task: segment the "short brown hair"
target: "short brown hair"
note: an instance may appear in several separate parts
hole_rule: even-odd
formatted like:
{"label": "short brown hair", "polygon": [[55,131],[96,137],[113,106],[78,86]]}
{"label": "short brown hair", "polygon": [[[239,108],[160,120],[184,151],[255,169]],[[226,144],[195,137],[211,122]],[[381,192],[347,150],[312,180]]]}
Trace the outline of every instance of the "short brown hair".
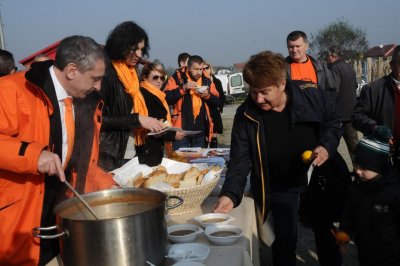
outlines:
{"label": "short brown hair", "polygon": [[158,63],[147,63],[149,64],[145,64],[142,70],[141,75],[141,80],[143,80],[146,78],[150,76],[151,71],[156,71],[160,73],[165,76],[166,74],[166,73],[162,65]]}
{"label": "short brown hair", "polygon": [[282,80],[286,78],[286,62],[282,55],[277,53],[274,53],[270,51],[263,51],[250,57],[249,61],[245,65],[243,71],[243,75],[244,79],[250,86],[250,88],[260,88],[272,85],[280,85]]}

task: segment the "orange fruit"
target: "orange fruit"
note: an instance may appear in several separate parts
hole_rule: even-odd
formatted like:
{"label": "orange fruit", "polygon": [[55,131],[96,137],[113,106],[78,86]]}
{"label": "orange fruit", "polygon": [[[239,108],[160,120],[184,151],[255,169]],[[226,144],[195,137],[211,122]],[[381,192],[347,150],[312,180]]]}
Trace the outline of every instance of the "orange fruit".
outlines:
{"label": "orange fruit", "polygon": [[312,157],[313,153],[311,150],[307,150],[303,152],[301,156],[301,158],[303,162],[303,163],[307,164],[311,162]]}
{"label": "orange fruit", "polygon": [[342,244],[348,243],[350,241],[350,237],[349,236],[346,232],[340,231],[339,231],[335,233],[335,236],[337,243]]}

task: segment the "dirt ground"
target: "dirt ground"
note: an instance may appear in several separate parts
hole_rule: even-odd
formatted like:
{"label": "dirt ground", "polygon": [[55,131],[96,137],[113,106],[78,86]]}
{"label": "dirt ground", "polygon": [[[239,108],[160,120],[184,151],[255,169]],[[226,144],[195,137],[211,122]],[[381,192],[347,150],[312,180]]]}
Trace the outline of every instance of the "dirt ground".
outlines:
{"label": "dirt ground", "polygon": [[[308,228],[304,227],[299,221],[297,250],[297,265],[302,266],[315,266],[319,265],[317,257],[313,232]],[[220,146],[230,146],[230,135],[234,117],[238,104],[226,105],[222,114],[222,117],[224,125],[224,133],[218,136],[218,139]],[[346,246],[346,254],[343,258],[343,266],[354,266],[358,265],[356,250],[354,243],[351,243]],[[345,144],[342,138],[338,150],[345,160],[350,170],[352,170],[351,161]],[[270,250],[268,247],[262,247],[260,251],[262,265],[272,265],[271,261]]]}

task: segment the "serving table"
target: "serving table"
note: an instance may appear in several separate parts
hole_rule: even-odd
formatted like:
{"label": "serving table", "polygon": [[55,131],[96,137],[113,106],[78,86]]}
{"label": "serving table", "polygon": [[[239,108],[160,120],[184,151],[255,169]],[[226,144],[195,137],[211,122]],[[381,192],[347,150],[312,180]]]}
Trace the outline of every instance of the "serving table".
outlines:
{"label": "serving table", "polygon": [[[243,237],[242,237],[232,245],[226,246],[215,246],[210,242],[204,234],[200,234],[196,240],[197,243],[202,243],[208,245],[210,248],[210,255],[205,262],[206,265],[260,265],[259,258],[259,252],[258,237],[254,203],[253,199],[249,197],[244,197],[241,204],[228,213],[236,219],[229,224],[239,226],[242,230]],[[207,198],[199,208],[195,209],[190,213],[171,217],[167,224],[169,225],[188,223],[197,224],[192,218],[199,215],[211,212],[213,205],[217,202],[217,197],[211,197],[213,196]]]}

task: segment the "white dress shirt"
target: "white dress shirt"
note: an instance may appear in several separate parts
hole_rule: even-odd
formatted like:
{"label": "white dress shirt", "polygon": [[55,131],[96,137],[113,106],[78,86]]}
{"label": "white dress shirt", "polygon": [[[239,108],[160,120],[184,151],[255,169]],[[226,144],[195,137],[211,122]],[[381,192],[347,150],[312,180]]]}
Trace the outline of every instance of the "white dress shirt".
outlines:
{"label": "white dress shirt", "polygon": [[[65,121],[65,105],[63,101],[65,98],[72,97],[68,95],[66,91],[58,80],[55,74],[53,65],[51,66],[49,70],[54,85],[57,98],[60,111],[60,115],[62,128],[62,158],[61,158],[63,166],[66,159],[68,148],[67,133]],[[73,110],[73,117],[74,115],[74,108]]]}

